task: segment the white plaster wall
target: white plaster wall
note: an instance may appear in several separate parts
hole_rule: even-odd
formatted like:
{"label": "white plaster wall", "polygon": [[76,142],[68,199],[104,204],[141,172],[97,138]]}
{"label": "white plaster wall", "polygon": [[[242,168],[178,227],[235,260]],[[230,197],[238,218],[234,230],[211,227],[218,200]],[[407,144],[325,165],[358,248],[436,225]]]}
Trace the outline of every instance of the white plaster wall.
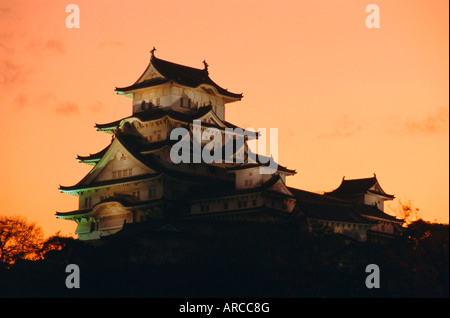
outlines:
{"label": "white plaster wall", "polygon": [[380,222],[380,223],[375,225],[371,227],[371,230],[385,233],[389,234],[393,234],[394,232],[394,228],[393,224],[385,222]]}
{"label": "white plaster wall", "polygon": [[[140,181],[126,184],[105,186],[100,188],[92,189],[83,192],[79,197],[79,209],[84,209],[92,207],[97,204],[101,202],[104,198],[112,196],[116,194],[121,195],[128,195],[133,196],[133,192],[139,191],[139,200],[142,201],[158,199],[162,197],[162,183],[158,180],[144,180]],[[91,198],[91,207],[85,206],[85,198]],[[149,189],[155,189],[155,191],[150,193]],[[149,197],[149,195],[153,195],[154,193],[154,197]]]}
{"label": "white plaster wall", "polygon": [[[203,89],[197,89],[174,86],[168,84],[155,88],[150,88],[138,91],[133,94],[133,101],[132,103],[133,113],[141,112],[142,110],[141,106],[143,100],[147,103],[151,102],[153,105],[157,106],[157,97],[160,101],[160,107],[171,107],[175,110],[180,111],[185,111],[197,107],[205,106],[211,104],[218,117],[223,120],[225,119],[225,110],[223,98],[206,93]],[[183,103],[183,107],[180,107],[180,98],[184,98]],[[190,108],[188,106],[188,99],[191,99]]]}
{"label": "white plaster wall", "polygon": [[259,171],[259,167],[254,168],[235,171],[236,179],[236,188],[238,189],[253,188],[260,186],[265,182],[269,180],[272,176],[273,175],[268,174],[260,174]]}
{"label": "white plaster wall", "polygon": [[384,211],[384,200],[381,198],[377,196],[368,194],[365,194],[364,197],[364,204],[367,205],[372,205],[376,204],[379,210]]}

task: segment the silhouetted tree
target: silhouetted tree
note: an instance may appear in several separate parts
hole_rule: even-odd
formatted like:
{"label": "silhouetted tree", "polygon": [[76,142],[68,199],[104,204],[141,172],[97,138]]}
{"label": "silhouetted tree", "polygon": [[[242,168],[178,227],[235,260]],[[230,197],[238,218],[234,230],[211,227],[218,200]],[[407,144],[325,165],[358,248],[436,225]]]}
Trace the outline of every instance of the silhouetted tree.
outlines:
{"label": "silhouetted tree", "polygon": [[412,201],[408,200],[404,202],[400,200],[398,202],[399,207],[395,208],[395,212],[397,216],[405,221],[406,225],[408,225],[419,219],[419,214],[420,210],[417,208],[413,206]]}
{"label": "silhouetted tree", "polygon": [[34,223],[31,223],[20,217],[12,217],[0,216],[0,264],[2,263],[8,266],[14,264],[19,259],[28,259],[33,260],[38,259],[40,255],[39,252],[43,243],[43,233],[41,228]]}
{"label": "silhouetted tree", "polygon": [[42,248],[40,249],[39,253],[42,258],[45,257],[46,254],[51,251],[58,251],[64,248],[68,243],[69,242],[71,242],[75,239],[67,236],[62,236],[59,231],[52,236],[51,236],[42,244]]}
{"label": "silhouetted tree", "polygon": [[449,291],[449,224],[432,223],[419,219],[409,224],[406,234],[410,244],[409,253],[411,256],[411,262],[413,266],[413,271],[427,274],[422,278],[426,287],[437,291],[440,296],[448,297]]}

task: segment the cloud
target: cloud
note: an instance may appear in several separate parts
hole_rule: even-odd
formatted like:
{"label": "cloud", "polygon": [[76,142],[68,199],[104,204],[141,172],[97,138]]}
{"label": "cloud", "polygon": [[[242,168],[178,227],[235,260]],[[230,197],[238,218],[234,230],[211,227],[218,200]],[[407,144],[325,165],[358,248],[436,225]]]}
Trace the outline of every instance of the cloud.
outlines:
{"label": "cloud", "polygon": [[359,124],[357,124],[351,120],[346,116],[339,121],[340,122],[335,123],[334,127],[330,132],[326,133],[319,134],[319,136],[317,137],[324,138],[340,137],[342,138],[349,137],[361,131],[363,127]]}
{"label": "cloud", "polygon": [[47,40],[44,45],[44,49],[53,52],[63,54],[66,52],[67,48],[66,43],[61,40],[49,39],[51,40]]}
{"label": "cloud", "polygon": [[0,9],[0,18],[4,19],[5,18],[12,15],[13,13],[13,11],[11,7],[1,6]]}
{"label": "cloud", "polygon": [[61,54],[65,54],[67,50],[67,46],[65,42],[63,40],[59,39],[49,38],[51,39],[33,38],[31,40],[30,38],[28,45],[27,44],[27,49],[35,53],[36,54],[46,54],[50,53]]}
{"label": "cloud", "polygon": [[406,121],[404,124],[404,130],[409,133],[434,134],[448,131],[449,115],[449,111],[446,107],[441,107],[434,110],[431,114],[424,118],[420,120],[412,121]]}
{"label": "cloud", "polygon": [[16,64],[10,60],[5,59],[0,61],[0,86],[7,87],[11,86],[18,82],[22,81],[24,79],[23,74],[22,67],[17,64]]}
{"label": "cloud", "polygon": [[25,95],[21,93],[15,98],[13,102],[14,106],[16,106],[20,108],[20,109],[26,107],[28,104],[28,97]]}
{"label": "cloud", "polygon": [[56,108],[55,111],[57,114],[67,116],[77,115],[81,113],[80,112],[78,105],[72,102],[60,102]]}
{"label": "cloud", "polygon": [[12,53],[14,52],[14,48],[12,47],[11,43],[13,39],[13,35],[14,33],[10,31],[1,30],[0,37],[0,49],[1,49],[7,53]]}
{"label": "cloud", "polygon": [[[42,92],[36,93],[28,90],[26,94],[22,92],[18,93],[12,102],[12,106],[16,109],[20,110],[29,107],[38,107],[41,109],[50,109],[56,105],[58,105],[55,94],[48,92]],[[62,103],[60,103],[62,107]]]}

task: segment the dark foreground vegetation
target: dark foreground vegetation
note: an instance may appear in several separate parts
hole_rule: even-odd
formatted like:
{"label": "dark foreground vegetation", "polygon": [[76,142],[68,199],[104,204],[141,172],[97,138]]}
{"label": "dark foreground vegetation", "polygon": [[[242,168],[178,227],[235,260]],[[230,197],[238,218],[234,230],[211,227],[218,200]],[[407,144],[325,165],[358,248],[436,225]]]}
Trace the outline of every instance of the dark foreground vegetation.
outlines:
{"label": "dark foreground vegetation", "polygon": [[[66,237],[54,236],[47,240],[44,253],[35,260],[18,259],[12,264],[3,263],[0,269],[0,297],[245,297],[296,298],[309,297],[449,297],[449,268],[448,225],[430,223],[420,220],[411,224],[401,238],[384,245],[355,242],[341,236],[323,233],[319,235],[308,233],[300,223],[283,224],[241,223],[173,223],[169,226],[158,227],[150,224],[137,226],[127,225],[123,231],[90,244]],[[378,264],[380,271],[380,288],[367,289],[365,282],[368,275],[365,271],[367,264]],[[67,288],[65,282],[70,273],[65,273],[68,264],[77,264],[80,270],[80,288]]]}

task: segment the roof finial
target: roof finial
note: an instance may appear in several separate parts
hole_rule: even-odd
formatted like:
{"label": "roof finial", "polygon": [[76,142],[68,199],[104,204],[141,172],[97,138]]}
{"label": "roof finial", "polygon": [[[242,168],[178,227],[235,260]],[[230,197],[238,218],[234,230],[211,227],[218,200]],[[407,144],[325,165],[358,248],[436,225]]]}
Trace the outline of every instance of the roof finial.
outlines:
{"label": "roof finial", "polygon": [[153,48],[150,52],[151,54],[151,58],[152,58],[156,55],[153,53],[157,50],[156,49],[154,46]]}
{"label": "roof finial", "polygon": [[376,179],[376,173],[374,171],[373,175]]}
{"label": "roof finial", "polygon": [[345,176],[343,176],[342,180],[345,180]]}
{"label": "roof finial", "polygon": [[208,65],[205,59],[204,61],[203,59],[204,69],[207,73],[208,69]]}

